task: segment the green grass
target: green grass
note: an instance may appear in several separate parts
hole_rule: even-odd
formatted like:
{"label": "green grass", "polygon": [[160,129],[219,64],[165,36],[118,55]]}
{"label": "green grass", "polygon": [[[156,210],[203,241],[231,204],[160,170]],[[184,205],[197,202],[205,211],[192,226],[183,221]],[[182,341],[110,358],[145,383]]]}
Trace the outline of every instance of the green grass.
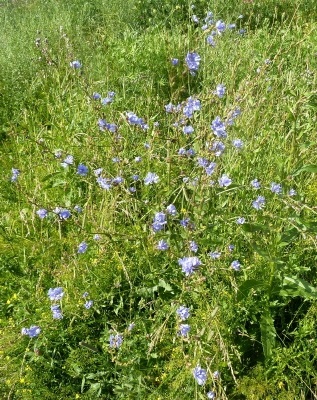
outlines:
{"label": "green grass", "polygon": [[[0,143],[1,149],[0,234],[0,394],[3,399],[206,399],[208,391],[215,391],[217,399],[316,399],[316,351],[317,282],[316,267],[316,164],[316,74],[317,60],[316,7],[313,1],[245,2],[199,1],[193,10],[189,2],[121,1],[29,1],[1,2],[0,63]],[[235,22],[238,27],[215,37],[216,47],[206,44],[208,33],[190,20],[195,12],[202,22],[208,10],[227,23]],[[194,134],[185,135],[178,124],[184,115],[166,113],[164,105],[185,103],[190,96],[201,101],[201,109],[185,122],[195,128]],[[227,130],[224,154],[217,156],[210,150],[216,139],[209,125],[218,116],[225,121],[237,107],[242,113]],[[171,204],[179,211],[159,233],[152,232],[153,216]],[[59,302],[64,318],[53,320],[47,291],[61,286],[65,294]],[[102,177],[112,179],[119,176],[125,180],[108,191],[98,185],[93,170],[103,167]],[[202,263],[188,278],[182,271],[178,259],[196,255]],[[184,61],[187,53],[195,51],[202,57],[198,73],[192,77]],[[197,385],[192,372],[198,364],[208,372],[206,385]],[[209,177],[197,162],[199,156],[217,164],[214,174]],[[109,91],[116,92],[113,103],[104,106],[92,97],[95,91],[106,97]],[[116,133],[100,130],[97,121],[102,118],[119,126]],[[129,124],[127,115],[129,111],[144,119],[148,129]],[[35,339],[21,334],[21,329],[39,325],[41,332]],[[110,334],[121,334],[124,342],[118,349],[109,347]],[[175,312],[180,305],[189,307],[191,316],[182,322]],[[149,171],[159,175],[158,183],[146,186],[143,180]],[[70,210],[72,216],[64,221],[55,214],[56,206]],[[256,210],[251,204],[260,194],[266,198],[263,210]],[[222,189],[217,180],[225,173],[232,179],[232,184]],[[226,86],[226,95],[219,99],[214,92],[220,82]],[[160,238],[169,242],[169,251],[159,251],[156,247]],[[180,156],[179,148],[194,148],[196,156]],[[74,164],[64,168],[60,164],[68,154],[74,156]],[[90,169],[86,177],[77,174],[78,164],[84,164]],[[274,194],[270,189],[272,181],[282,185],[282,194]],[[187,338],[178,334],[181,324],[191,325]],[[21,170],[17,182],[11,182],[12,168]],[[190,240],[200,245],[197,255],[189,250]],[[239,137],[245,145],[240,151],[231,142]],[[80,255],[77,246],[85,240],[88,250]],[[241,264],[241,271],[234,271],[230,264],[237,259]],[[41,220],[36,212],[44,207],[49,214]],[[249,183],[257,177],[262,187],[256,190]],[[211,259],[210,251],[221,251],[220,260]],[[69,67],[73,60],[82,62],[80,70]],[[179,224],[182,218],[191,218],[187,229]],[[83,307],[87,299],[94,302],[90,310]],[[171,58],[179,58],[179,66],[171,66]],[[240,216],[247,220],[243,225],[235,222]],[[296,189],[296,196],[288,195],[290,189]],[[140,175],[136,183],[131,176]],[[74,211],[77,204],[83,212]]]}

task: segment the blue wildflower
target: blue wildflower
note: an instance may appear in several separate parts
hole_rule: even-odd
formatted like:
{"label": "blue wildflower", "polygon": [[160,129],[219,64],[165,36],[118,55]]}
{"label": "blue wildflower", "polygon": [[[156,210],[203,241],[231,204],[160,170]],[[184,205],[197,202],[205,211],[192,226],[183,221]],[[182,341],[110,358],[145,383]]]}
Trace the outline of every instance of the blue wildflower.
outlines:
{"label": "blue wildflower", "polygon": [[40,210],[36,211],[36,214],[40,217],[38,218],[44,219],[47,215],[48,211],[47,210],[42,208],[43,209],[38,209]]}
{"label": "blue wildflower", "polygon": [[190,126],[184,126],[183,129],[183,133],[186,134],[192,134],[194,132],[194,128],[193,127],[189,125]]}
{"label": "blue wildflower", "polygon": [[218,180],[220,188],[221,187],[228,187],[232,182],[232,180],[225,174],[223,174]]}
{"label": "blue wildflower", "polygon": [[77,60],[70,62],[70,67],[75,68],[73,69],[78,69],[82,67],[82,64]]}
{"label": "blue wildflower", "polygon": [[195,254],[198,250],[198,244],[194,241],[190,241],[189,243],[189,247],[190,251],[194,252]]}
{"label": "blue wildflower", "polygon": [[276,194],[281,194],[282,192],[282,188],[281,184],[280,184],[273,182],[271,184],[271,191]]}
{"label": "blue wildflower", "polygon": [[223,142],[219,141],[214,141],[211,148],[209,148],[209,151],[213,152],[215,156],[220,157],[224,151],[225,150],[225,146]]}
{"label": "blue wildflower", "polygon": [[199,19],[196,15],[192,15],[192,17],[191,18],[194,23],[198,24],[199,23]]}
{"label": "blue wildflower", "polygon": [[111,182],[114,186],[117,186],[121,184],[122,182],[123,184],[124,179],[122,177],[118,176],[114,178],[113,178]]}
{"label": "blue wildflower", "polygon": [[82,212],[82,208],[78,205],[75,205],[74,207],[74,211],[78,212],[76,213],[81,213]]}
{"label": "blue wildflower", "polygon": [[144,184],[146,185],[155,184],[159,182],[159,176],[157,174],[150,172],[149,171],[144,179]]}
{"label": "blue wildflower", "polygon": [[216,395],[217,394],[213,391],[209,391],[207,394],[207,398],[210,399],[215,399]]}
{"label": "blue wildflower", "polygon": [[84,306],[86,309],[90,309],[93,305],[93,301],[91,300],[87,301],[84,305]]}
{"label": "blue wildflower", "polygon": [[58,287],[54,288],[50,288],[48,291],[48,296],[51,301],[56,301],[61,300],[64,295],[64,293],[62,287]]}
{"label": "blue wildflower", "polygon": [[252,206],[257,210],[258,210],[262,209],[265,205],[265,198],[262,196],[258,196],[258,198],[252,202]]}
{"label": "blue wildflower", "polygon": [[61,166],[65,168],[74,163],[74,159],[72,155],[67,155],[63,162],[62,161]]}
{"label": "blue wildflower", "polygon": [[235,248],[236,247],[232,244],[231,243],[228,247],[228,249],[231,253]]}
{"label": "blue wildflower", "polygon": [[169,215],[176,216],[177,214],[177,210],[175,206],[176,205],[171,204],[166,207],[166,211]]}
{"label": "blue wildflower", "polygon": [[53,319],[63,319],[63,316],[59,305],[55,304],[56,305],[52,305],[51,308]]}
{"label": "blue wildflower", "polygon": [[206,38],[206,40],[207,44],[208,44],[213,47],[215,47],[216,43],[214,39],[214,36],[212,35],[208,35]]}
{"label": "blue wildflower", "polygon": [[218,84],[216,88],[216,91],[214,92],[219,98],[223,98],[226,92],[226,86],[222,84]]}
{"label": "blue wildflower", "polygon": [[178,65],[179,61],[177,58],[172,58],[171,61],[172,65],[174,66]]}
{"label": "blue wildflower", "polygon": [[160,240],[157,245],[156,248],[157,249],[163,251],[165,251],[169,249],[169,247],[168,243],[164,240]]}
{"label": "blue wildflower", "polygon": [[208,253],[208,256],[213,259],[216,260],[214,259],[219,259],[221,255],[221,253],[217,251],[213,251],[213,252]]}
{"label": "blue wildflower", "polygon": [[59,217],[64,220],[67,220],[71,215],[70,211],[66,209],[59,209],[58,212]]}
{"label": "blue wildflower", "polygon": [[86,252],[87,248],[88,248],[88,244],[85,242],[81,242],[78,246],[78,248],[77,253],[81,254]]}
{"label": "blue wildflower", "polygon": [[245,223],[245,218],[243,217],[239,217],[236,221],[237,224],[241,225]]}
{"label": "blue wildflower", "polygon": [[195,379],[198,384],[199,385],[203,385],[206,383],[207,379],[207,371],[199,366],[198,366],[193,370],[193,374]]}
{"label": "blue wildflower", "polygon": [[216,22],[215,27],[216,28],[218,33],[220,34],[224,32],[226,28],[226,24],[221,20],[220,20]]}
{"label": "blue wildflower", "polygon": [[178,260],[178,264],[182,267],[182,272],[184,272],[186,276],[188,276],[192,274],[197,267],[201,265],[201,262],[199,258],[195,256],[193,257],[185,257]]}
{"label": "blue wildflower", "polygon": [[122,335],[118,334],[115,335],[111,334],[109,340],[109,346],[112,348],[119,348],[121,345],[123,341],[123,339]]}
{"label": "blue wildflower", "polygon": [[89,170],[88,171],[88,167],[83,164],[79,164],[77,168],[77,174],[82,176],[86,176],[87,175]]}
{"label": "blue wildflower", "polygon": [[238,149],[242,149],[244,145],[243,141],[240,139],[234,139],[232,142],[233,146],[237,148]]}
{"label": "blue wildflower", "polygon": [[105,190],[109,190],[111,187],[110,180],[106,178],[104,178],[100,176],[99,176],[96,181],[97,181],[98,185],[103,189]]}
{"label": "blue wildflower", "polygon": [[205,167],[205,171],[207,175],[208,176],[212,175],[214,172],[217,165],[216,163],[212,162],[210,163],[209,164],[209,165]]}
{"label": "blue wildflower", "polygon": [[261,186],[260,181],[259,183],[258,179],[255,179],[251,181],[251,186],[255,189],[259,189]]}
{"label": "blue wildflower", "polygon": [[190,312],[189,308],[188,308],[184,306],[180,306],[176,311],[176,313],[182,321],[184,321],[188,318],[190,317]]}
{"label": "blue wildflower", "polygon": [[101,238],[102,237],[98,234],[94,234],[93,238],[95,241],[99,241]]}
{"label": "blue wildflower", "polygon": [[26,335],[30,337],[31,338],[37,337],[40,333],[41,331],[40,327],[36,326],[30,326],[30,328],[22,328],[21,333],[22,335]]}
{"label": "blue wildflower", "polygon": [[100,100],[101,99],[101,95],[99,93],[95,92],[94,92],[92,96],[93,99],[96,100]]}
{"label": "blue wildflower", "polygon": [[236,260],[231,263],[231,267],[236,271],[239,271],[241,267],[241,265],[239,261],[237,260]]}
{"label": "blue wildflower", "polygon": [[190,325],[186,324],[181,324],[179,327],[178,335],[181,336],[187,336],[190,330]]}
{"label": "blue wildflower", "polygon": [[186,57],[185,60],[189,70],[192,75],[196,75],[194,74],[198,71],[201,58],[197,53],[193,52],[189,52]]}
{"label": "blue wildflower", "polygon": [[212,122],[211,124],[211,128],[216,136],[220,138],[227,138],[226,127],[224,123],[218,115]]}
{"label": "blue wildflower", "polygon": [[297,193],[295,189],[290,189],[288,193],[290,197],[291,196],[295,196]]}
{"label": "blue wildflower", "polygon": [[13,168],[12,168],[11,172],[12,170],[11,182],[16,182],[20,174],[20,170]]}

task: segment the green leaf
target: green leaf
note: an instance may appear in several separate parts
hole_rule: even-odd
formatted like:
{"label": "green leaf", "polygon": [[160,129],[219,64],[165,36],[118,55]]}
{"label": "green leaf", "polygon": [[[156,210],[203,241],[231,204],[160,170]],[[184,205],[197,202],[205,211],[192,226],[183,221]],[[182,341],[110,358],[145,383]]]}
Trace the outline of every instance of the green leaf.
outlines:
{"label": "green leaf", "polygon": [[269,232],[269,228],[266,226],[260,224],[256,224],[246,223],[242,225],[242,229],[246,232],[252,233],[253,232],[260,232],[265,233]]}
{"label": "green leaf", "polygon": [[317,289],[309,284],[308,282],[302,279],[295,277],[290,277],[286,276],[283,280],[282,287],[279,294],[282,296],[289,296],[294,297],[298,296],[303,297],[306,299],[316,299],[317,297]]}
{"label": "green leaf", "polygon": [[268,359],[271,357],[273,348],[275,347],[275,343],[276,331],[274,325],[274,321],[269,310],[270,309],[266,309],[262,315],[260,320],[261,338],[262,345],[265,358]]}
{"label": "green leaf", "polygon": [[246,280],[246,281],[242,283],[238,289],[237,300],[239,302],[245,299],[248,295],[251,290],[254,289],[262,288],[264,286],[264,282],[260,280],[250,279],[251,280]]}
{"label": "green leaf", "polygon": [[317,165],[315,164],[307,164],[295,171],[294,171],[292,175],[295,176],[296,176],[302,173],[303,172],[317,173]]}
{"label": "green leaf", "polygon": [[162,279],[160,279],[158,285],[158,286],[163,288],[166,290],[164,291],[172,292],[173,290],[173,288],[167,283]]}

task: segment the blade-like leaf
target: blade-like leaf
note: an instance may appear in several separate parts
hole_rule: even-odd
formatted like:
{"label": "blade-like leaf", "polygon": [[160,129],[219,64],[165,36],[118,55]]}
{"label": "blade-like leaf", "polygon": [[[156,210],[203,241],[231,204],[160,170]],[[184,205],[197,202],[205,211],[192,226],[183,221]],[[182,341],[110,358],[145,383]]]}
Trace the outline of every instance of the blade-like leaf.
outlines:
{"label": "blade-like leaf", "polygon": [[272,351],[275,346],[275,342],[276,332],[274,325],[274,321],[269,310],[265,310],[261,317],[260,323],[261,335],[261,339],[264,355],[266,359],[270,358],[272,354]]}
{"label": "blade-like leaf", "polygon": [[298,296],[303,297],[307,299],[313,299],[317,298],[317,289],[313,286],[312,286],[306,281],[302,279],[295,277],[289,277],[287,276],[283,278],[282,288],[280,291],[280,295],[285,296],[289,296],[294,297]]}
{"label": "blade-like leaf", "polygon": [[295,172],[291,175],[296,176],[302,173],[303,172],[317,173],[317,165],[315,164],[307,164],[295,171],[293,171]]}

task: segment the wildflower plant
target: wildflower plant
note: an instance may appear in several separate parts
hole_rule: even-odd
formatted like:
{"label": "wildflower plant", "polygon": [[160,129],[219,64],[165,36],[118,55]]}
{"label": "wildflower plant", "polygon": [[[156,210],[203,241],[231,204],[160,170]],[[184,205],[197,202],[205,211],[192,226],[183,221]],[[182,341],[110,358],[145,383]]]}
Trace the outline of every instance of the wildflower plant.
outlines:
{"label": "wildflower plant", "polygon": [[204,1],[190,4],[173,1],[129,3],[110,1],[106,10],[100,0],[81,8],[81,1],[68,3],[48,1],[42,4],[5,4],[0,11],[5,34],[0,37],[7,51],[0,52],[1,72],[0,144],[3,148],[1,197],[0,280],[2,297],[0,301],[1,351],[5,366],[0,391],[2,398],[68,398],[121,399],[129,397],[147,399],[240,398],[310,398],[315,392],[315,332],[317,287],[316,266],[316,120],[314,108],[316,61],[310,50],[316,41],[316,25],[307,11],[313,2],[283,9],[283,5],[226,2],[221,15]]}

